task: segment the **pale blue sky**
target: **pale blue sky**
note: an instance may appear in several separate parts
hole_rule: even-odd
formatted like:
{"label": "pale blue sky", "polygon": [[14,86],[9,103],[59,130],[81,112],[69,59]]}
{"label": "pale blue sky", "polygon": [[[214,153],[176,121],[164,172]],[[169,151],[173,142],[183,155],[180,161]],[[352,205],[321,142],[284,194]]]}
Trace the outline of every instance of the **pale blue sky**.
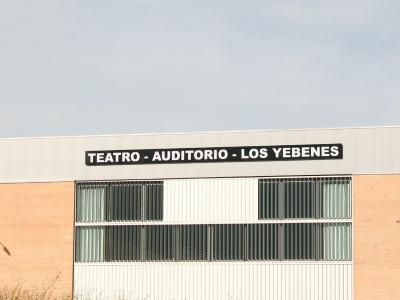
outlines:
{"label": "pale blue sky", "polygon": [[400,125],[400,1],[266,1],[206,1],[160,1],[156,0],[106,1],[23,1],[0,1],[0,137],[192,131],[384,125]]}

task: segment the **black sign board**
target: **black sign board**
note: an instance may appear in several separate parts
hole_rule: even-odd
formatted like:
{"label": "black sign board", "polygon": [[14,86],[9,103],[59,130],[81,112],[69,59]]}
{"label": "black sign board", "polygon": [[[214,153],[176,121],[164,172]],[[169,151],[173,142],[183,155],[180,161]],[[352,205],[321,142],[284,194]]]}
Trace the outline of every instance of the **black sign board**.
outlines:
{"label": "black sign board", "polygon": [[85,151],[85,161],[87,166],[116,165],[160,164],[183,163],[205,163],[228,162],[261,161],[283,161],[306,160],[318,160],[343,159],[343,144],[310,144],[308,145],[289,145],[267,146],[220,147],[196,148],[151,149],[127,150],[112,150],[90,151]]}

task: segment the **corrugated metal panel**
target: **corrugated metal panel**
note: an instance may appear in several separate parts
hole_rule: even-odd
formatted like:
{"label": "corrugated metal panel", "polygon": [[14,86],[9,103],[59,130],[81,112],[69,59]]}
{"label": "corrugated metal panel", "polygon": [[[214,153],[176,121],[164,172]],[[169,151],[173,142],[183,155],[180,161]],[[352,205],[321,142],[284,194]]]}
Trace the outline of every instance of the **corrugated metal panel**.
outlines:
{"label": "corrugated metal panel", "polygon": [[[253,178],[236,178],[232,179],[210,179],[168,180],[164,181],[164,190],[151,186],[152,182],[141,182],[142,216],[147,211],[155,211],[164,192],[164,221],[174,223],[169,225],[142,224],[134,225],[92,226],[85,224],[77,227],[76,244],[76,261],[75,268],[75,293],[78,299],[277,299],[351,299],[352,263],[330,263],[326,260],[351,260],[351,223],[281,224],[212,224],[217,223],[253,222],[257,220],[259,203],[258,180]],[[277,182],[278,203],[276,207],[279,217],[310,218],[317,211],[320,219],[326,216],[333,218],[351,215],[350,179],[326,178],[302,178],[272,179]],[[130,191],[118,188],[104,192],[98,182],[89,188],[82,183],[83,191],[78,191],[78,198],[87,199],[87,203],[77,203],[79,217],[86,223],[104,215],[113,221],[126,218],[126,211],[132,209]],[[107,210],[110,205],[106,197],[111,193],[115,217],[108,217]],[[104,198],[105,193],[105,213],[100,209],[99,200]],[[258,262],[261,260],[275,260],[280,262]],[[209,262],[193,262],[192,260],[208,260]],[[131,183],[112,183],[117,186]],[[181,223],[201,223],[194,225],[186,225]],[[210,260],[224,260],[218,264]],[[109,260],[108,264],[96,263]],[[281,260],[294,260],[285,263]],[[300,260],[309,260],[305,264]],[[326,262],[317,263],[318,259]],[[137,261],[131,264],[126,261]],[[266,183],[271,179],[263,179]]]}
{"label": "corrugated metal panel", "polygon": [[281,300],[352,300],[352,264],[315,264],[245,263],[170,263],[154,264],[119,264],[109,265],[93,264],[87,265],[79,264],[75,265],[75,295],[77,299],[105,299],[109,300],[118,299],[133,299],[160,300],[164,299],[217,300],[237,299],[250,300],[263,300],[268,299]]}
{"label": "corrugated metal panel", "polygon": [[[128,135],[26,139],[0,139],[0,182],[19,182],[64,181],[81,180],[179,178],[220,177],[255,176],[273,176],[329,174],[353,174],[400,173],[400,161],[397,156],[400,151],[400,127],[378,128],[320,129],[264,131],[169,134]],[[344,151],[343,160],[291,161],[190,164],[180,164],[121,166],[89,167],[85,165],[84,152],[90,150],[125,149],[177,148],[194,147],[221,147],[251,145],[313,144],[342,142]]]}
{"label": "corrugated metal panel", "polygon": [[168,180],[164,181],[164,222],[183,222],[188,223],[205,222],[229,222],[252,221],[257,220],[258,212],[258,183],[257,179],[249,178],[225,179],[199,179],[177,180]]}

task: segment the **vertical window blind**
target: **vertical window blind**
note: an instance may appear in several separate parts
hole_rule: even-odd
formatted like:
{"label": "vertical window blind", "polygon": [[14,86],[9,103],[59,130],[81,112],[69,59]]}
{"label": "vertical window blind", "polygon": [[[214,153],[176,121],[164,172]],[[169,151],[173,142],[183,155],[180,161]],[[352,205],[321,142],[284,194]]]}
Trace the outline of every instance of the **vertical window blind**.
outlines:
{"label": "vertical window blind", "polygon": [[320,223],[316,224],[304,223],[290,223],[286,224],[222,224],[200,225],[129,225],[107,226],[77,226],[76,245],[76,262],[131,261],[257,261],[280,260],[341,261],[351,260],[351,223]]}
{"label": "vertical window blind", "polygon": [[259,212],[258,210],[259,219],[265,220],[272,219],[351,219],[351,178],[346,178],[333,177],[331,178],[294,178],[272,179],[259,179]]}
{"label": "vertical window blind", "polygon": [[147,181],[145,182],[121,182],[99,183],[78,183],[77,188],[76,222],[80,222],[127,221],[143,221],[162,220],[163,216],[163,181]]}

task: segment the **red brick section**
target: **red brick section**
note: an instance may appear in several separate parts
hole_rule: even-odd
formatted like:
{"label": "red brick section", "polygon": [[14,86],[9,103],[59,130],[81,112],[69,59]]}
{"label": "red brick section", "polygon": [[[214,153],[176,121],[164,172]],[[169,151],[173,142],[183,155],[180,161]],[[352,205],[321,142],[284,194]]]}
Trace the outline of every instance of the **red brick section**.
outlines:
{"label": "red brick section", "polygon": [[355,176],[353,189],[354,195],[353,231],[354,237],[354,294],[356,300],[389,300],[400,299],[400,175],[366,175],[364,176]]}
{"label": "red brick section", "polygon": [[59,274],[59,279],[55,284],[55,294],[61,294],[65,293],[72,294],[73,244],[74,182],[63,182],[61,183],[34,183],[12,184],[0,184],[0,242],[4,245],[0,247],[0,286],[14,286],[17,281],[30,288],[35,286],[40,287],[47,284]]}

